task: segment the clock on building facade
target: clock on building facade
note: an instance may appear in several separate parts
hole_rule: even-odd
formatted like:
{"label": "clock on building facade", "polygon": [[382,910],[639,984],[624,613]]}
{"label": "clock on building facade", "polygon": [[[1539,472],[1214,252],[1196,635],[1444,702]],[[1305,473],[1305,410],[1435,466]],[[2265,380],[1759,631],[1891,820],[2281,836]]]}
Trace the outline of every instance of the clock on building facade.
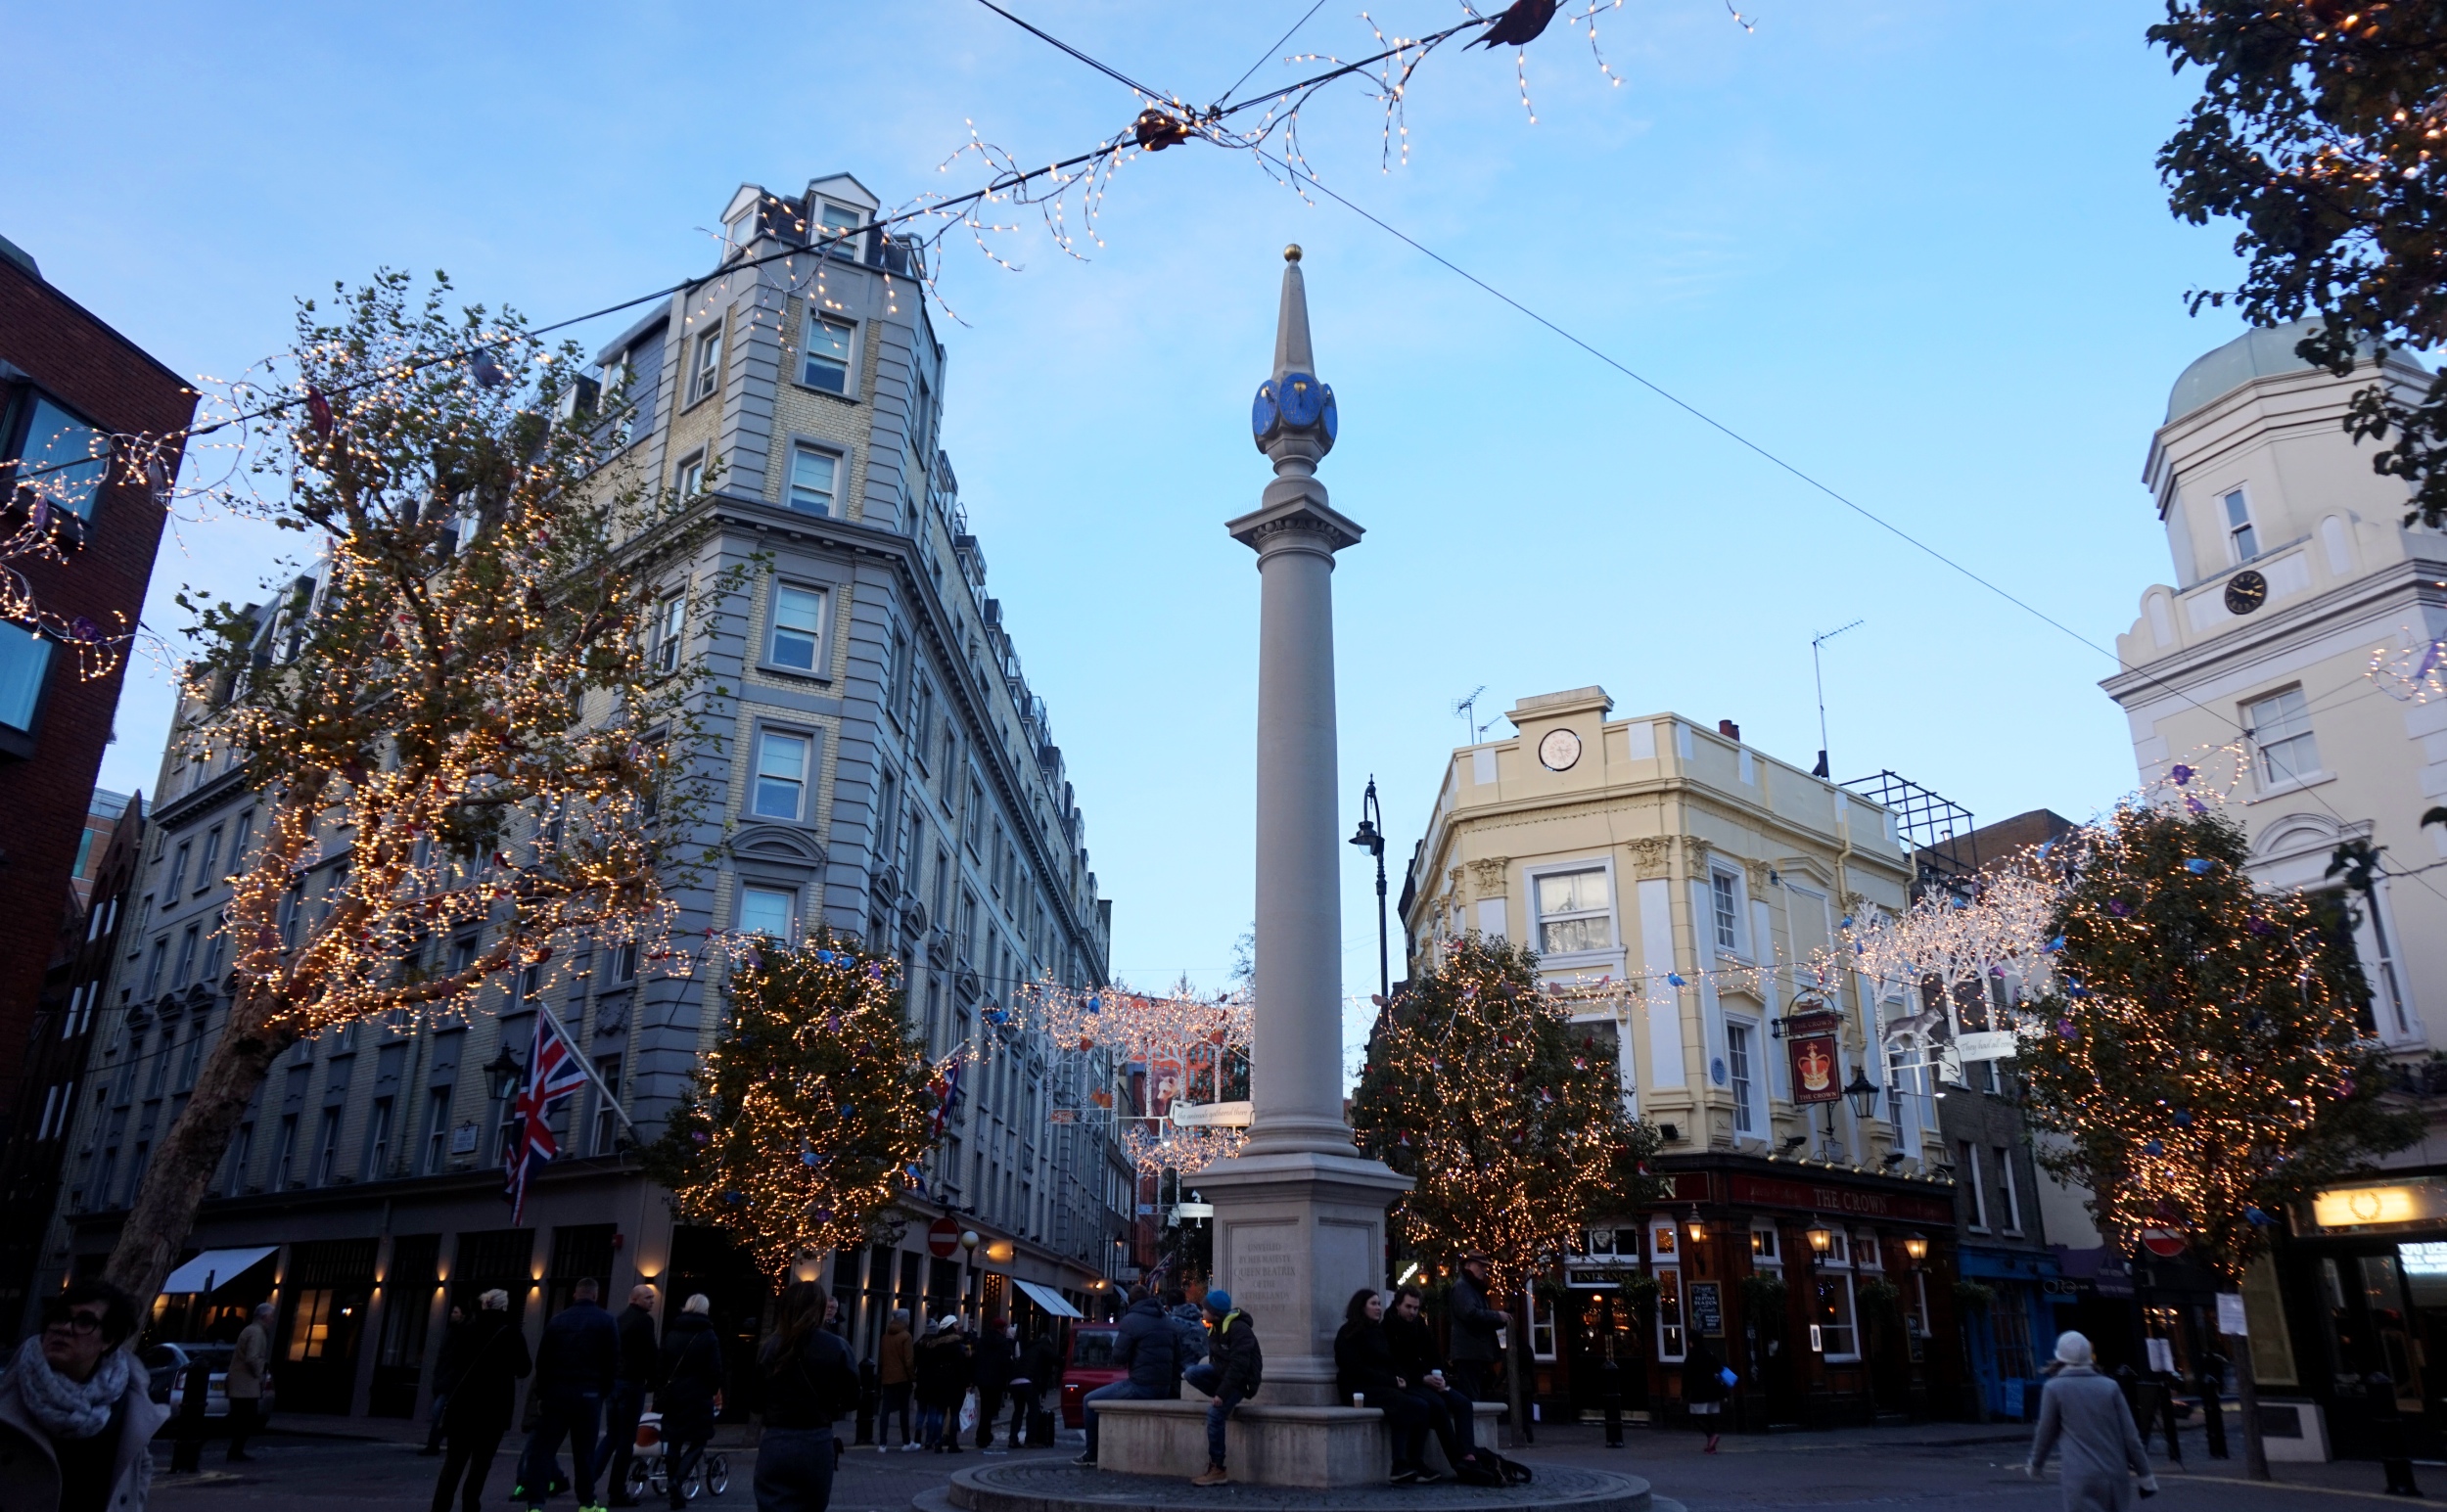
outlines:
{"label": "clock on building facade", "polygon": [[2241,616],[2251,613],[2264,604],[2269,594],[2269,585],[2264,574],[2256,570],[2246,569],[2234,575],[2225,586],[2223,600],[2231,614]]}
{"label": "clock on building facade", "polygon": [[1551,770],[1559,772],[1567,770],[1574,766],[1580,758],[1583,747],[1580,737],[1569,728],[1558,728],[1547,733],[1540,742],[1538,752],[1542,763]]}

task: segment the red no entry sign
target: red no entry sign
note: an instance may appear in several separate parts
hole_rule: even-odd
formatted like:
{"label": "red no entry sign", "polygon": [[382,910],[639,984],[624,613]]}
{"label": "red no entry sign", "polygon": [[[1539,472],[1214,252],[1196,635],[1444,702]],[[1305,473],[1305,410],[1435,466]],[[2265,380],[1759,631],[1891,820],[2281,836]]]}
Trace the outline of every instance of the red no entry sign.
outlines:
{"label": "red no entry sign", "polygon": [[928,1229],[928,1247],[931,1254],[937,1259],[949,1259],[958,1250],[960,1227],[950,1216],[943,1216],[934,1221]]}
{"label": "red no entry sign", "polygon": [[2144,1247],[2156,1257],[2167,1259],[2181,1258],[2188,1248],[2188,1242],[2182,1230],[2166,1227],[2144,1228],[2141,1236]]}

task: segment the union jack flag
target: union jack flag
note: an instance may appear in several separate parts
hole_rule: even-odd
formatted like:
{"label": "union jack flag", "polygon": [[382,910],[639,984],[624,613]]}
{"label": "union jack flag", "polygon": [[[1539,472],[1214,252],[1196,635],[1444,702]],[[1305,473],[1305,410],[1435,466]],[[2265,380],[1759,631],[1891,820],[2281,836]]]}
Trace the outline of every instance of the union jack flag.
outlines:
{"label": "union jack flag", "polygon": [[513,1206],[512,1226],[521,1224],[527,1186],[540,1167],[557,1157],[557,1142],[548,1121],[556,1108],[587,1083],[587,1074],[575,1049],[557,1032],[548,1015],[537,1013],[535,1043],[528,1064],[525,1083],[512,1108],[518,1126],[511,1142],[511,1158],[505,1164],[505,1197]]}

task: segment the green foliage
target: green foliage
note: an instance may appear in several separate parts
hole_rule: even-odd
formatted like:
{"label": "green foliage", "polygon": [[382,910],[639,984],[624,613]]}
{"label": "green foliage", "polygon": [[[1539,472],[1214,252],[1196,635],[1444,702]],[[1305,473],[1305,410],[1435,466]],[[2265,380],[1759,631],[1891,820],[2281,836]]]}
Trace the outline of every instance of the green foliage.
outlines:
{"label": "green foliage", "polygon": [[2342,908],[2325,896],[2257,892],[2243,870],[2247,847],[2239,827],[2218,815],[2132,805],[2057,844],[2055,855],[2069,873],[2057,906],[2057,987],[2030,1010],[2045,1028],[2020,1054],[2032,1126],[2059,1137],[2039,1147],[2048,1169],[2089,1190],[2101,1227],[2127,1245],[2147,1225],[2182,1228],[2211,1267],[2234,1281],[2262,1250],[2289,1202],[2420,1136],[2420,1119],[2388,1104],[2384,1049],[2366,1035],[2369,995]]}
{"label": "green foliage", "polygon": [[1959,1306],[1964,1308],[1984,1308],[1994,1304],[1997,1295],[1994,1289],[1985,1283],[1969,1279],[1958,1279],[1954,1286],[1954,1295]]}
{"label": "green foliage", "polygon": [[1894,1282],[1881,1278],[1863,1281],[1857,1289],[1858,1303],[1865,1316],[1884,1318],[1899,1315],[1903,1292]]}
{"label": "green foliage", "polygon": [[1779,1273],[1754,1272],[1742,1278],[1740,1284],[1746,1318],[1764,1334],[1780,1333],[1787,1313],[1787,1287]]}
{"label": "green foliage", "polygon": [[1559,1252],[1588,1220],[1602,1212],[1638,1209],[1665,1190],[1643,1165],[1658,1146],[1655,1129],[1626,1114],[1617,1059],[1538,988],[1534,955],[1509,943],[1471,936],[1446,945],[1443,961],[1380,1013],[1353,1105],[1353,1124],[1360,1147],[1417,1183],[1394,1209],[1401,1231],[1417,1252],[1432,1259],[1486,1252],[1500,1292],[1516,1290],[1544,1258]]}
{"label": "green foliage", "polygon": [[769,944],[730,976],[728,1023],[662,1134],[644,1153],[648,1174],[670,1190],[683,1217],[727,1229],[746,1244],[768,1273],[783,1278],[801,1257],[868,1243],[870,1222],[905,1188],[907,1168],[928,1150],[941,1077],[925,1061],[922,1038],[903,1019],[898,962],[820,937],[792,950]]}
{"label": "green foliage", "polygon": [[[2372,356],[2371,345],[2428,351],[2447,332],[2447,198],[2435,157],[2447,105],[2447,0],[2169,0],[2166,20],[2147,34],[2177,62],[2203,69],[2203,93],[2157,159],[2176,214],[2196,225],[2227,216],[2239,222],[2235,248],[2247,263],[2239,289],[2194,295],[2194,307],[2234,299],[2252,323],[2271,326],[2316,314],[2326,323],[2296,348],[2302,357],[2343,377]],[[2373,456],[2375,469],[2413,484],[2412,518],[2435,527],[2447,520],[2447,374],[2421,389],[2400,391],[2378,382],[2359,393],[2346,427],[2359,437],[2395,440]]]}

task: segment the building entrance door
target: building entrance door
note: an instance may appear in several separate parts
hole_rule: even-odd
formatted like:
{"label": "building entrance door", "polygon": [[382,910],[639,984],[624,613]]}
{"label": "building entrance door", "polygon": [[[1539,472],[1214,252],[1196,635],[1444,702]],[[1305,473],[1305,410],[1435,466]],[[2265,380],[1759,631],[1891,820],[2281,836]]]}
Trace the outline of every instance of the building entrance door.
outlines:
{"label": "building entrance door", "polygon": [[360,1334],[373,1291],[379,1238],[300,1243],[294,1247],[289,1278],[283,1287],[282,1328],[271,1363],[277,1411],[345,1414],[352,1412]]}

